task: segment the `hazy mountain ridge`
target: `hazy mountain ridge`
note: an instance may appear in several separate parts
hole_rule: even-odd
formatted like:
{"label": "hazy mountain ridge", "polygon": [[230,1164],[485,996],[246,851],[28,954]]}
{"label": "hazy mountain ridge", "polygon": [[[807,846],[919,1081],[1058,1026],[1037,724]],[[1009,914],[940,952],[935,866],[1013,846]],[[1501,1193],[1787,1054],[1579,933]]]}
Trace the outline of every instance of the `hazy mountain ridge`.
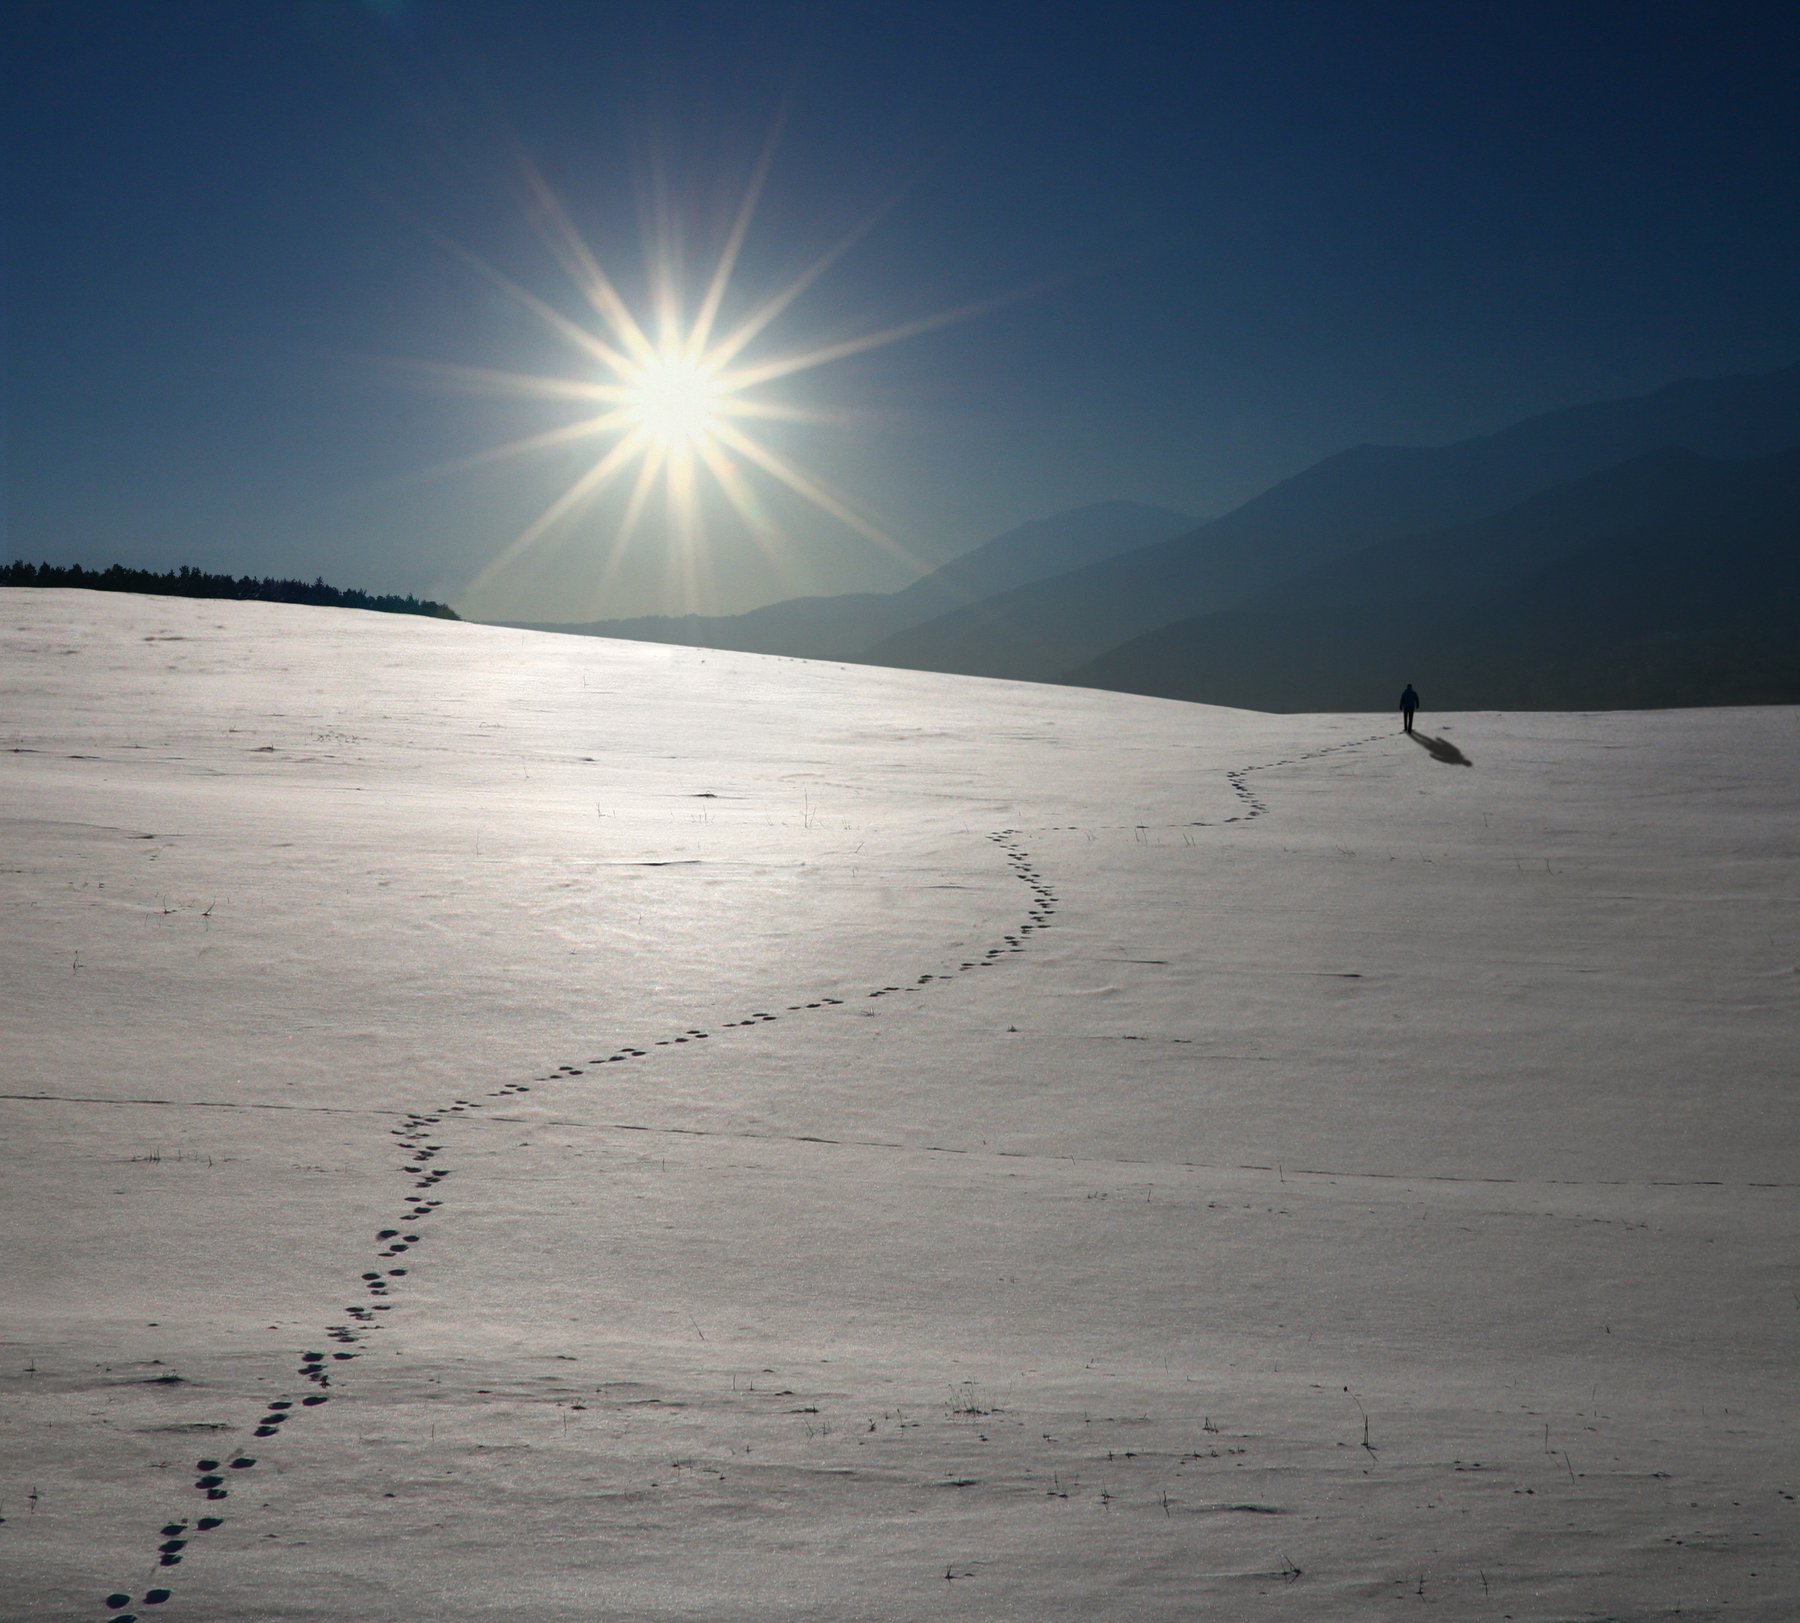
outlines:
{"label": "hazy mountain ridge", "polygon": [[1338,453],[1186,535],[997,596],[899,632],[867,651],[870,662],[998,677],[1094,682],[1108,651],[1178,621],[1232,610],[1320,563],[1387,540],[1482,518],[1582,476],[1671,445],[1713,456],[1751,457],[1800,444],[1800,365],[1765,374],[1673,383],[1646,396],[1568,408],[1528,419],[1494,434],[1438,448],[1364,446]]}
{"label": "hazy mountain ridge", "polygon": [[[1214,520],[1170,534],[1180,515],[1131,503],[1100,503],[1017,528],[897,592],[792,599],[736,616],[617,620],[547,629],[999,678],[1047,681],[1271,710],[1385,708],[1409,676],[1430,687],[1433,702],[1479,708],[1800,701],[1800,667],[1764,607],[1784,601],[1800,506],[1778,454],[1800,444],[1800,365],[1767,373],[1675,382],[1643,396],[1563,408],[1442,448],[1360,445],[1329,457]],[[1736,605],[1714,601],[1705,625],[1680,617],[1708,576],[1708,547],[1720,549],[1747,588]],[[1602,589],[1605,567],[1634,574],[1630,597]],[[1631,547],[1652,548],[1656,569],[1635,571]]]}
{"label": "hazy mountain ridge", "polygon": [[1670,447],[1571,482],[1489,518],[1380,543],[1321,565],[1230,611],[1168,625],[1067,673],[1075,684],[1288,712],[1388,708],[1401,684],[1414,679],[1438,708],[1542,708],[1790,701],[1800,690],[1800,652],[1792,648],[1800,583],[1800,448],[1737,463]]}
{"label": "hazy mountain ridge", "polygon": [[788,599],[731,616],[657,616],[567,624],[529,624],[526,628],[819,659],[856,660],[875,644],[907,627],[977,600],[1126,552],[1191,527],[1191,516],[1147,504],[1109,500],[1025,523],[951,560],[910,585],[889,593],[861,593]]}

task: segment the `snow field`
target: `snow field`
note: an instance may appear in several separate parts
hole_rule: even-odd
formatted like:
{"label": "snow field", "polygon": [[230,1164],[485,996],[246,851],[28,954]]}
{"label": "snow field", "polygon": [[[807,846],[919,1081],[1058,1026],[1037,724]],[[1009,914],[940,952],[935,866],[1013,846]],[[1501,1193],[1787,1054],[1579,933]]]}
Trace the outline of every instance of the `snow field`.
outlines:
{"label": "snow field", "polygon": [[5,1008],[0,1591],[20,1618],[1158,1617],[1788,1615],[1796,1611],[1795,1513],[1795,712],[1432,718],[1420,730],[1473,763],[1438,759],[1378,717],[1270,717],[1079,692],[268,606],[4,592]]}

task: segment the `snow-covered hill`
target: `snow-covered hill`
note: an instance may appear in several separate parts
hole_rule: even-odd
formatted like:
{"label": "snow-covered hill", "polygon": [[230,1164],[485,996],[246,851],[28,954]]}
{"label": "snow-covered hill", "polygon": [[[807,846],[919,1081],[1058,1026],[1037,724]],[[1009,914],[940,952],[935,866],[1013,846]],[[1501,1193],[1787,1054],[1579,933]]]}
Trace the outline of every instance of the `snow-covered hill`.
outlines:
{"label": "snow-covered hill", "polygon": [[1800,1608],[1796,1433],[1800,796],[1796,711],[1423,717],[1417,742],[1384,717],[1272,717],[1104,694],[269,605],[0,592],[0,990],[6,1016],[0,1106],[0,1589],[8,1619],[1191,1618],[1794,1616]]}

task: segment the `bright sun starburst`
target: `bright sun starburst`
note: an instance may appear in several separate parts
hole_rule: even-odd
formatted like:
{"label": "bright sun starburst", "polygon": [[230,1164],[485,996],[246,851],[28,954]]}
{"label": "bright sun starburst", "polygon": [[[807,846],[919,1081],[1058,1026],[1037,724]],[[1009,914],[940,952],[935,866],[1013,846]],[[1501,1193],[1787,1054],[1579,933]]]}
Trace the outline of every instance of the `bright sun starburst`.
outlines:
{"label": "bright sun starburst", "polygon": [[629,408],[638,427],[665,449],[672,447],[696,447],[706,439],[720,409],[728,409],[717,372],[703,362],[690,361],[677,352],[661,354],[654,362],[628,375],[624,383],[630,395]]}
{"label": "bright sun starburst", "polygon": [[993,300],[814,346],[765,352],[769,328],[876,222],[870,217],[770,297],[724,324],[733,278],[771,162],[773,137],[761,156],[698,304],[685,308],[670,252],[649,251],[650,316],[633,310],[536,170],[521,160],[526,206],[539,234],[588,305],[588,319],[578,320],[453,243],[444,246],[564,341],[581,363],[580,376],[523,374],[468,367],[432,366],[430,371],[484,388],[591,408],[576,420],[466,459],[458,467],[594,442],[596,456],[477,576],[468,589],[479,594],[554,531],[564,531],[609,486],[627,490],[616,524],[594,537],[601,554],[592,587],[599,599],[657,497],[667,515],[666,538],[691,580],[704,560],[700,512],[703,481],[718,491],[774,564],[782,565],[783,538],[754,485],[769,480],[911,566],[918,561],[852,504],[751,430],[753,420],[808,423],[821,419],[790,400],[771,398],[766,386],[974,315],[1000,301]]}

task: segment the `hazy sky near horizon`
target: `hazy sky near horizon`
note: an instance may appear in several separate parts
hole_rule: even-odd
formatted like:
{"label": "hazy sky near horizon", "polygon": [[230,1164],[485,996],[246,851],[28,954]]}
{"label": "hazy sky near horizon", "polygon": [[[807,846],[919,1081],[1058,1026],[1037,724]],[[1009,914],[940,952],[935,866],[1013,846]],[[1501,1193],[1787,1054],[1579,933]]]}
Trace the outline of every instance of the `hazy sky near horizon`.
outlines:
{"label": "hazy sky near horizon", "polygon": [[[1791,5],[1593,4],[641,4],[466,0],[10,0],[0,12],[4,142],[4,553],[9,556],[275,573],[436,596],[488,617],[569,620],[688,608],[728,611],[803,592],[884,588],[1024,520],[1115,497],[1210,515],[1354,442],[1447,443],[1558,406],[1800,360],[1797,15]],[[829,259],[728,363],[758,369],[900,328],[907,336],[757,382],[740,397],[779,414],[727,419],[709,451],[737,502],[697,458],[691,518],[670,501],[668,462],[692,453],[682,433],[619,453],[614,478],[533,534],[548,509],[639,427],[642,404],[570,325],[622,346],[566,267],[525,176],[538,176],[656,346],[655,267],[666,266],[690,326],[764,154],[773,154],[712,330],[714,343]],[[663,457],[621,546],[647,450]],[[546,399],[517,377],[558,380]]]}

